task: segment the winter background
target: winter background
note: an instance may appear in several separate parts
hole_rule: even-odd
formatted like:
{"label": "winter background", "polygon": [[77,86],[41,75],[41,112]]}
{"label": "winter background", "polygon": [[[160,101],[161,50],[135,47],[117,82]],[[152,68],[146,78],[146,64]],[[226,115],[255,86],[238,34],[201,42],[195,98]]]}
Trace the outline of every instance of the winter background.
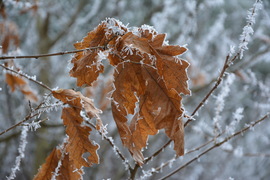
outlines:
{"label": "winter background", "polygon": [[[20,41],[19,50],[10,45],[8,55],[26,55],[43,54],[73,50],[73,44],[81,39],[107,17],[112,17],[118,19],[130,27],[146,24],[152,26],[160,33],[167,33],[167,39],[170,43],[185,46],[190,50],[181,57],[191,63],[188,72],[190,78],[189,85],[193,96],[185,96],[183,102],[187,115],[191,113],[213,86],[222,68],[227,55],[233,55],[241,50],[242,58],[238,58],[228,70],[221,84],[194,117],[193,121],[185,128],[185,147],[188,154],[175,160],[172,146],[167,147],[161,153],[139,169],[136,179],[159,179],[194,158],[198,157],[201,152],[219,142],[270,112],[270,0],[263,0],[261,6],[260,1],[250,0],[152,0],[79,0],[23,0],[19,1],[11,0],[1,0],[0,4],[5,7],[6,17],[0,16],[0,23],[5,25],[10,24],[14,26],[13,31],[19,35]],[[169,178],[190,180],[229,179],[266,180],[270,178],[270,122],[269,118],[246,132],[242,133],[226,143],[205,154],[189,165]],[[61,112],[53,99],[47,99],[48,108],[44,108],[37,119],[32,119],[27,122],[49,119],[36,125],[36,129],[30,129],[25,126],[19,126],[0,136],[0,179],[16,179],[25,180],[32,179],[53,148],[62,143],[65,136],[61,118]],[[95,100],[96,106],[101,108],[101,93],[107,86],[111,78],[112,68],[108,65],[105,71],[94,88],[77,88],[75,79],[70,77],[68,73],[71,66],[72,54],[35,59],[26,59],[14,60],[17,66],[25,73],[32,76],[52,88],[61,88],[74,89],[82,92]],[[100,164],[85,169],[84,179],[127,179],[129,175],[122,161],[115,153],[112,147],[97,132],[93,130],[90,137],[100,144],[98,152],[100,158]],[[0,69],[0,128],[1,132],[25,118],[29,112],[29,103],[19,91],[12,92],[5,82],[5,71]],[[123,147],[113,120],[109,103],[105,102],[101,118],[108,129],[108,136],[112,137],[115,143],[131,164],[135,165],[128,151]],[[157,136],[149,138],[148,148],[144,150],[145,157],[149,156],[169,140],[164,133],[160,132]],[[46,98],[46,90],[29,81],[30,86],[39,96],[40,101]],[[168,165],[156,173],[149,173],[168,161]],[[193,150],[211,140],[209,144],[201,148]],[[0,37],[1,43],[4,35],[2,31]],[[221,132],[222,136],[216,137]]]}

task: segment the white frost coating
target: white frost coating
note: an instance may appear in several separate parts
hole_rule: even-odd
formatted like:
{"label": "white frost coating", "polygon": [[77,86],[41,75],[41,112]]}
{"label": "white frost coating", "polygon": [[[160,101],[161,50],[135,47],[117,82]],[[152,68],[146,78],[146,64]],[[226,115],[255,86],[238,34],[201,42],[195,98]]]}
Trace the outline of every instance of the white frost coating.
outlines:
{"label": "white frost coating", "polygon": [[244,109],[241,107],[237,108],[237,110],[233,113],[233,117],[236,121],[240,121],[243,117],[243,115],[242,114]]}
{"label": "white frost coating", "polygon": [[151,170],[147,171],[142,170],[143,175],[140,177],[140,180],[142,180],[147,179],[147,178],[152,176],[152,172],[151,174],[152,171]]}
{"label": "white frost coating", "polygon": [[240,108],[237,108],[235,112],[233,114],[233,120],[227,127],[226,125],[225,132],[229,135],[231,135],[235,133],[236,126],[237,126],[243,117],[243,115],[242,114],[244,109],[242,107],[238,107]]}
{"label": "white frost coating", "polygon": [[122,29],[120,28],[122,27],[127,28],[122,22],[113,18],[107,18],[104,22],[106,23],[106,27],[107,27],[105,35],[107,36],[112,34],[119,35],[124,35],[125,31]]}
{"label": "white frost coating", "polygon": [[52,91],[56,91],[60,89],[59,88],[58,86],[54,88],[53,87]]}
{"label": "white frost coating", "polygon": [[142,31],[146,31],[147,30],[151,33],[157,33],[157,30],[152,26],[150,26],[145,24],[141,26]]}
{"label": "white frost coating", "polygon": [[170,160],[169,163],[169,168],[172,168],[173,163],[177,160],[174,158]]}
{"label": "white frost coating", "polygon": [[254,32],[252,27],[255,23],[255,16],[257,15],[257,11],[262,8],[262,2],[261,0],[257,0],[253,5],[253,7],[248,11],[247,20],[247,24],[248,25],[244,26],[242,34],[240,36],[240,43],[238,47],[239,47],[240,59],[244,58],[243,57],[243,52],[249,48],[247,46],[251,38],[251,36]]}
{"label": "white frost coating", "polygon": [[220,133],[221,131],[221,127],[219,123],[219,122],[221,119],[221,112],[223,111],[225,104],[225,98],[229,95],[230,89],[231,84],[232,84],[235,79],[235,75],[233,74],[229,74],[225,82],[224,81],[224,85],[221,90],[219,95],[216,98],[216,103],[215,101],[216,106],[215,111],[215,116],[213,120],[215,125],[215,126]]}
{"label": "white frost coating", "polygon": [[28,126],[31,131],[35,131],[42,126],[39,124],[43,121],[41,120],[37,121],[39,122],[32,121],[32,122],[27,124]]}
{"label": "white frost coating", "polygon": [[141,37],[141,33],[139,32],[139,28],[137,27],[130,27],[132,28],[127,29],[135,35]]}
{"label": "white frost coating", "polygon": [[65,153],[66,153],[64,144],[65,145],[68,141],[69,138],[67,134],[66,137],[63,141],[63,142],[58,148],[61,152],[61,157],[58,162],[58,164],[53,173],[53,175],[51,179],[52,180],[56,180],[56,178],[59,174],[58,175],[61,165],[62,167],[62,161],[64,158]]}
{"label": "white frost coating", "polygon": [[105,60],[107,59],[109,54],[108,50],[104,51],[99,51],[97,56],[96,57],[98,61]]}
{"label": "white frost coating", "polygon": [[20,144],[18,149],[19,153],[19,154],[16,158],[14,167],[11,169],[11,173],[9,177],[6,178],[9,180],[14,179],[16,176],[16,171],[20,170],[20,165],[21,161],[24,157],[25,155],[24,153],[27,142],[26,137],[27,139],[27,133],[29,129],[28,126],[23,126],[22,129],[22,131],[20,139]]}
{"label": "white frost coating", "polygon": [[123,47],[122,52],[123,50],[126,54],[127,52],[127,55],[133,55],[133,44],[128,44],[130,45],[125,45],[127,46]]}
{"label": "white frost coating", "polygon": [[230,48],[229,55],[230,57],[234,55],[233,54],[235,53],[235,46],[231,45]]}
{"label": "white frost coating", "polygon": [[[83,167],[82,165],[80,169],[76,169],[72,172],[77,172],[80,176],[80,180],[84,179],[83,178],[83,176],[82,176],[84,173]],[[82,173],[80,173],[81,170]]]}

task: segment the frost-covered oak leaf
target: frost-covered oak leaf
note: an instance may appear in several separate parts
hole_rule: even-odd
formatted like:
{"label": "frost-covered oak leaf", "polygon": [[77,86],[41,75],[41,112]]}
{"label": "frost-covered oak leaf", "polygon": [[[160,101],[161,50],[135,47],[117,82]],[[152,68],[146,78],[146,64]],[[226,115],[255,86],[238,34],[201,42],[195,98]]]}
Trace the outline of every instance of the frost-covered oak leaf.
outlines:
{"label": "frost-covered oak leaf", "polygon": [[[174,56],[180,55],[186,51],[187,49],[183,47],[176,45],[164,45],[164,41],[166,36],[165,34],[150,33],[149,31],[141,31],[141,37],[136,35],[131,32],[129,32],[122,37],[119,42],[118,50],[122,48],[125,52],[125,48],[130,47],[138,52],[133,52],[132,56],[127,53],[121,55],[125,57],[123,58],[134,62],[138,62],[142,61],[146,64],[151,64],[151,60],[149,63],[149,59],[151,56],[153,60],[152,63],[158,70],[160,77],[164,79],[166,86],[170,89],[174,88],[178,93],[182,93],[188,95],[190,94],[190,90],[188,88],[187,81],[188,79],[186,71],[189,65],[189,63],[184,60],[180,59]],[[144,54],[139,56],[138,54]]]}
{"label": "frost-covered oak leaf", "polygon": [[[51,180],[54,175],[56,180],[71,179],[81,179],[81,174],[83,174],[83,171],[81,170],[75,171],[76,168],[74,166],[73,161],[70,161],[69,156],[70,155],[66,153],[62,154],[60,149],[55,148],[46,159],[46,161],[41,167],[36,175],[35,174],[34,180]],[[57,174],[54,174],[57,167],[59,163],[60,160],[61,164],[61,165],[56,173]]]}
{"label": "frost-covered oak leaf", "polygon": [[[99,150],[99,145],[93,142],[89,139],[91,128],[87,126],[82,126],[83,119],[79,115],[78,117],[79,111],[80,110],[72,107],[68,107],[63,109],[61,118],[63,119],[64,124],[66,127],[66,133],[69,137],[69,140],[67,145],[66,146],[66,150],[69,155],[70,160],[73,161],[74,165],[76,169],[80,169],[82,166],[87,167],[91,167],[94,163],[97,164],[99,163],[99,157],[97,153],[98,148]],[[87,153],[91,153],[90,154],[86,159],[82,156]]]}
{"label": "frost-covered oak leaf", "polygon": [[[159,129],[165,129],[165,132],[169,138],[175,142],[174,148],[178,156],[179,155],[183,155],[184,151],[184,131],[183,124],[180,117],[183,115],[183,110],[181,107],[181,96],[174,89],[168,90],[164,82],[159,76],[156,69],[149,65],[143,65],[127,62],[118,65],[114,75],[115,79],[114,86],[115,84],[115,90],[112,95],[113,100],[112,107],[113,115],[119,131],[123,144],[129,149],[132,154],[134,159],[140,164],[142,164],[144,159],[141,150],[146,146],[148,135],[155,135]],[[129,125],[127,117],[126,116],[129,114],[135,114]],[[135,113],[135,105],[138,101],[138,111]]]}
{"label": "frost-covered oak leaf", "polygon": [[53,96],[58,99],[62,101],[64,103],[68,104],[73,107],[77,108],[81,110],[85,110],[85,111],[89,118],[91,118],[95,117],[99,119],[99,115],[101,112],[101,110],[97,109],[94,105],[94,104],[93,100],[84,96],[79,92],[69,89],[57,89],[59,90],[52,91]]}
{"label": "frost-covered oak leaf", "polygon": [[[177,58],[176,56],[184,53],[187,49],[183,47],[175,45],[168,45],[164,42],[166,34],[159,34],[155,31],[141,28],[138,28],[137,35],[132,32],[128,32],[118,39],[115,45],[116,52],[113,61],[109,58],[112,65],[116,66],[114,77],[114,82],[115,90],[112,95],[112,108],[114,119],[116,123],[123,143],[129,150],[138,164],[143,164],[143,157],[142,150],[147,144],[148,135],[155,135],[161,129],[165,129],[165,132],[170,139],[174,141],[174,148],[177,155],[184,155],[184,129],[182,121],[183,112],[184,110],[181,103],[182,98],[179,94],[190,94],[187,83],[188,78],[186,70],[189,65],[186,61]],[[133,114],[133,118],[129,121],[126,117]]]}
{"label": "frost-covered oak leaf", "polygon": [[[81,116],[81,112],[83,109],[90,118],[96,117],[98,121],[97,122],[97,126],[103,126],[99,118],[98,114],[102,112],[98,109],[94,107],[93,100],[83,96],[80,92],[76,92],[70,89],[58,89],[60,90],[51,91],[54,97],[71,106],[63,108],[61,118],[63,119],[63,123],[66,127],[66,133],[69,138],[67,142],[64,147],[66,152],[63,160],[64,161],[61,167],[63,172],[64,171],[70,170],[70,172],[64,172],[69,173],[77,171],[77,176],[82,174],[81,167],[91,167],[94,163],[97,164],[99,163],[99,157],[96,151],[99,149],[99,145],[89,139],[91,128],[87,126],[82,124],[84,120]],[[58,151],[54,151],[47,159],[45,164],[43,165],[37,176],[42,178],[44,176],[39,174],[45,174],[49,172],[54,172],[48,167],[51,162],[53,167],[56,167],[55,162],[58,157],[57,163],[59,160],[59,155],[55,154]],[[66,178],[69,179],[73,179],[73,178]],[[65,158],[68,158],[67,161]],[[77,179],[81,178],[74,178]]]}
{"label": "frost-covered oak leaf", "polygon": [[88,33],[86,37],[84,37],[82,41],[74,44],[74,47],[79,50],[89,48],[93,48],[90,50],[76,53],[71,62],[73,63],[73,67],[70,71],[70,76],[77,78],[77,86],[87,85],[91,86],[94,81],[96,80],[100,73],[104,72],[104,67],[98,55],[99,51],[104,51],[108,45],[114,44],[117,36],[116,36],[115,32],[117,28],[121,31],[126,31],[125,27],[118,25],[122,22],[119,22],[114,19],[109,18],[104,21],[99,25],[92,31]]}

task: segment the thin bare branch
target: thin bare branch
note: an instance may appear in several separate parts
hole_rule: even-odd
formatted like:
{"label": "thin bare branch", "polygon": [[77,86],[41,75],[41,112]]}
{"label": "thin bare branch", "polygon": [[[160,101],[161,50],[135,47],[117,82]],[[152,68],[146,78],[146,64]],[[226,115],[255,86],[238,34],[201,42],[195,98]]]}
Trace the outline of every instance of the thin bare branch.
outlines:
{"label": "thin bare branch", "polygon": [[21,121],[13,125],[7,129],[1,132],[0,131],[0,136],[5,133],[17,127],[18,126],[23,125],[21,124],[41,114],[41,112],[33,113],[35,112],[41,108],[45,108],[47,107],[42,107],[43,104],[45,104],[45,100],[37,106],[34,110],[30,110],[30,113]]}
{"label": "thin bare branch", "polygon": [[0,136],[5,133],[11,130],[16,127],[21,125],[23,123],[34,117],[39,115],[41,113],[36,113],[32,115],[31,113],[27,116],[21,121],[7,129],[1,132],[0,131]]}
{"label": "thin bare branch", "polygon": [[228,54],[227,56],[224,63],[222,70],[220,73],[218,78],[215,84],[211,90],[210,88],[210,90],[202,100],[192,113],[191,116],[191,118],[187,120],[185,124],[184,123],[185,128],[192,120],[192,117],[196,114],[199,109],[204,105],[207,100],[211,95],[217,88],[220,84],[225,74],[225,73],[229,66],[230,68],[231,63],[228,63],[233,61],[239,56],[239,53],[237,53],[230,61],[229,58],[230,58]]}
{"label": "thin bare branch", "polygon": [[104,49],[104,46],[95,46],[97,47],[93,47],[84,49],[69,51],[58,52],[54,53],[46,54],[33,55],[21,56],[0,56],[0,61],[2,61],[8,59],[14,59],[12,60],[21,59],[32,58],[37,59],[43,57],[56,56],[68,54],[73,54],[79,52],[92,50],[97,49]]}
{"label": "thin bare branch", "polygon": [[229,136],[222,141],[215,144],[204,151],[194,158],[189,161],[183,165],[177,168],[177,169],[165,176],[160,179],[161,180],[165,179],[173,175],[186,167],[204,155],[214,149],[229,141],[231,139],[245,132],[259,123],[266,119],[270,116],[270,113],[268,113],[260,119],[252,123],[251,123],[246,127],[235,133],[230,136]]}

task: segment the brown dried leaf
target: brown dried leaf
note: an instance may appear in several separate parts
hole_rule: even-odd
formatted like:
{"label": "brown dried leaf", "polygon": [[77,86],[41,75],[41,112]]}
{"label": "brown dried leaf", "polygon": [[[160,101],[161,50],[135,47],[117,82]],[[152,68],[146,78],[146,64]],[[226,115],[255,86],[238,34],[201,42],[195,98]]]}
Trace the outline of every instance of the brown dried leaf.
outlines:
{"label": "brown dried leaf", "polygon": [[96,52],[87,52],[86,55],[79,59],[79,58],[75,56],[72,60],[71,62],[75,65],[73,67],[70,71],[70,76],[78,78],[77,79],[77,85],[80,86],[87,84],[87,85],[91,86],[94,81],[96,80],[100,73],[101,73],[104,71],[104,67],[101,63],[100,61],[99,63],[97,58],[96,58],[98,53]]}
{"label": "brown dried leaf", "polygon": [[109,99],[109,93],[113,91],[113,79],[111,78],[109,79],[107,79],[106,83],[105,81],[105,86],[103,88],[101,92],[99,104],[99,108],[103,111],[106,110],[109,106],[111,101]]}
{"label": "brown dried leaf", "polygon": [[[182,93],[188,95],[190,94],[187,83],[188,78],[186,71],[189,65],[189,63],[184,60],[179,59],[174,57],[183,53],[187,50],[185,47],[170,45],[164,45],[164,41],[166,36],[165,34],[158,34],[147,32],[147,33],[143,32],[142,37],[136,35],[131,32],[126,33],[119,41],[119,42],[116,46],[117,50],[121,52],[121,57],[125,57],[123,59],[118,61],[119,62],[127,60],[134,62],[140,62],[143,60],[144,63],[153,65],[157,67],[159,75],[163,78],[166,85],[169,89],[174,88],[178,93]],[[151,59],[151,55],[155,57],[155,63],[152,63]],[[130,52],[124,49],[130,47],[134,51]]]}
{"label": "brown dried leaf", "polygon": [[94,106],[93,100],[84,96],[79,92],[69,89],[60,89],[58,90],[52,91],[53,96],[58,99],[65,103],[66,103],[73,107],[77,108],[81,110],[84,109],[90,119],[94,117],[99,118],[99,114],[102,112]]}
{"label": "brown dried leaf", "polygon": [[26,80],[25,80],[21,77],[8,73],[6,73],[6,82],[10,87],[12,92],[14,92],[16,88],[17,89],[22,92],[25,96],[25,98],[33,102],[37,102],[38,101],[38,97],[37,96],[31,89],[28,84]]}
{"label": "brown dried leaf", "polygon": [[[66,147],[66,151],[68,152],[70,160],[73,161],[75,169],[80,169],[82,166],[89,167],[93,165],[93,163],[99,164],[99,157],[97,153],[98,148],[99,150],[99,145],[94,143],[90,141],[88,136],[90,135],[91,128],[86,126],[82,126],[81,124],[83,120],[80,116],[80,110],[78,109],[73,108],[69,107],[71,108],[64,108],[62,112],[62,118],[66,127],[66,132],[69,137],[69,141]],[[88,159],[83,158],[84,153],[90,153],[90,155],[86,158]]]}
{"label": "brown dried leaf", "polygon": [[[111,45],[115,44],[115,40],[116,36],[107,26],[107,23],[114,23],[115,26],[119,26],[124,32],[125,31],[124,27],[118,25],[117,21],[113,19],[106,19],[108,20],[103,22],[92,31],[88,33],[89,34],[85,37],[84,37],[82,41],[78,43],[75,43],[74,45],[76,49],[96,48],[95,50],[91,50],[87,52],[77,52],[71,62],[75,65],[73,67],[70,71],[70,76],[78,78],[77,79],[77,86],[81,86],[85,84],[91,86],[93,82],[97,79],[98,75],[104,71],[104,67],[101,61],[98,57],[98,52],[100,51],[104,51],[105,48],[108,44]],[[102,48],[97,48],[100,47]]]}
{"label": "brown dried leaf", "polygon": [[77,168],[74,167],[73,161],[70,161],[69,156],[70,155],[66,153],[62,154],[60,150],[55,148],[46,159],[46,161],[41,167],[36,175],[35,174],[34,180],[51,180],[59,161],[61,161],[62,164],[57,174],[56,179],[59,180],[79,179],[81,179],[81,176],[83,173],[82,169],[75,172],[73,171]]}
{"label": "brown dried leaf", "polygon": [[2,51],[3,54],[7,53],[12,43],[17,49],[19,46],[20,41],[19,38],[18,28],[17,26],[14,22],[10,21],[2,21],[4,22],[0,22],[0,35],[1,33],[0,40],[2,48],[1,47]]}
{"label": "brown dried leaf", "polygon": [[190,91],[188,88],[187,79],[188,81],[187,70],[189,64],[187,61],[183,60],[173,57],[165,55],[162,55],[156,54],[157,60],[157,67],[159,75],[163,78],[166,85],[168,89],[175,89],[178,93],[182,93],[186,95],[190,95]]}
{"label": "brown dried leaf", "polygon": [[10,87],[12,92],[14,92],[16,88],[17,87],[21,87],[26,85],[27,84],[25,80],[17,76],[13,75],[9,73],[7,73],[6,76],[6,82]]}
{"label": "brown dried leaf", "polygon": [[[85,51],[76,53],[74,57],[71,61],[74,65],[72,69],[70,71],[70,76],[78,78],[77,79],[77,86],[81,86],[85,84],[91,86],[93,82],[97,79],[98,75],[104,71],[104,66],[99,62],[97,56],[99,51],[95,50],[90,50],[92,51],[84,52]],[[83,38],[82,42],[76,43],[74,45],[76,49],[84,49],[92,47],[100,46],[104,45],[106,39],[105,38],[105,33],[106,33],[104,24],[100,24],[94,31],[89,32],[87,36]]]}
{"label": "brown dried leaf", "polygon": [[[156,69],[148,65],[141,65],[127,62],[123,64],[119,64],[114,75],[115,79],[115,87],[116,89],[112,95],[113,100],[112,107],[112,111],[123,143],[131,152],[134,158],[139,164],[143,164],[143,156],[141,152],[141,149],[146,146],[147,136],[156,134],[158,129],[164,129],[168,137],[173,140],[175,144],[174,148],[176,151],[177,155],[183,155],[184,151],[184,130],[181,118],[183,114],[183,110],[181,107],[181,96],[174,90],[168,90],[162,79],[160,79]],[[138,109],[129,126],[126,116],[129,114],[134,114],[135,104],[138,100],[139,102]]]}

